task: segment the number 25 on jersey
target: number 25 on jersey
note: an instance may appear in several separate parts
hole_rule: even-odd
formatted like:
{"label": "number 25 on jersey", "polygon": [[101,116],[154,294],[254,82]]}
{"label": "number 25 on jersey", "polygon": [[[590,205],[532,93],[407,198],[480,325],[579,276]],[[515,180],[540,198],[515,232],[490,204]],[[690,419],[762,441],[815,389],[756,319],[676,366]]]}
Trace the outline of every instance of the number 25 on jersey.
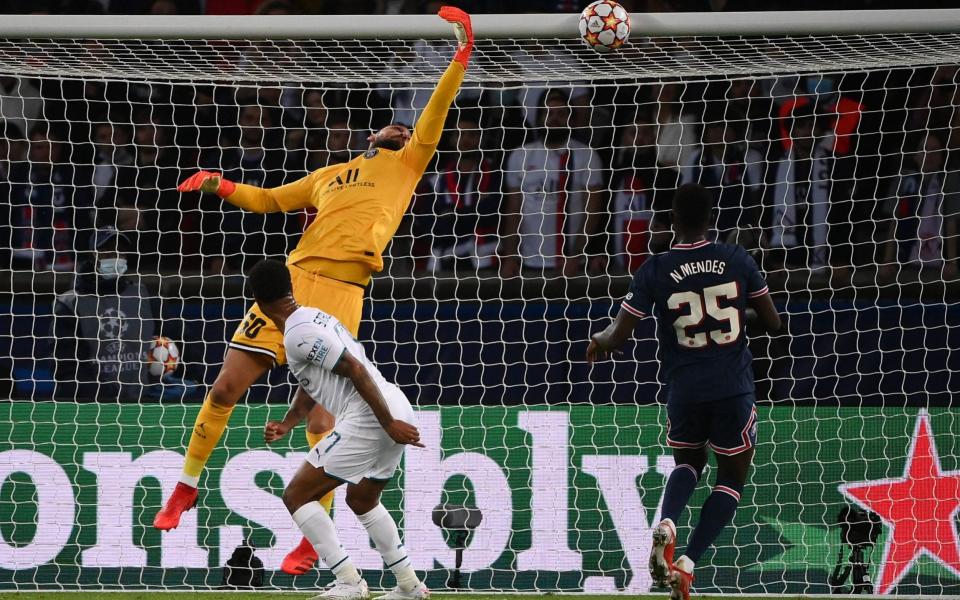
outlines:
{"label": "number 25 on jersey", "polygon": [[[685,306],[687,313],[680,316],[673,322],[679,345],[684,348],[699,349],[707,346],[711,340],[718,345],[724,345],[735,343],[741,335],[740,313],[735,306],[720,307],[720,299],[735,300],[739,295],[739,287],[734,281],[704,288],[701,293],[690,291],[673,293],[667,300],[668,307],[675,311],[683,311]],[[697,332],[691,334],[691,330],[701,325],[707,315],[719,322],[729,322],[729,331],[715,329],[708,332]]]}

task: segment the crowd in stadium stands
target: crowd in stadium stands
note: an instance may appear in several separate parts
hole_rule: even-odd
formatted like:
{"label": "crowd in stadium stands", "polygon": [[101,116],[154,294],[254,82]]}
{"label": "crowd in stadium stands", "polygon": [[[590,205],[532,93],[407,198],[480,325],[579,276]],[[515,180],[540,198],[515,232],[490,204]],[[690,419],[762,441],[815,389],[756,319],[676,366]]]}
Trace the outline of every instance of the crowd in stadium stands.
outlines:
{"label": "crowd in stadium stands", "polygon": [[[955,67],[841,76],[784,77],[777,79],[549,88],[534,82],[525,88],[475,87],[462,91],[434,164],[422,182],[392,254],[401,274],[449,271],[553,276],[629,272],[669,240],[668,202],[677,184],[697,180],[716,192],[718,239],[736,241],[761,253],[769,271],[785,267],[850,273],[852,266],[881,264],[880,274],[892,276],[901,267],[933,267],[952,277],[956,271],[958,215],[960,211],[960,115]],[[115,226],[135,244],[139,272],[239,273],[260,257],[284,255],[312,216],[307,213],[257,215],[210,197],[175,192],[176,183],[199,168],[221,171],[233,180],[266,187],[281,185],[363,149],[367,132],[394,121],[413,121],[432,86],[327,86],[321,89],[269,84],[251,87],[0,78],[0,187],[4,261],[15,269],[74,271],[96,227]]]}

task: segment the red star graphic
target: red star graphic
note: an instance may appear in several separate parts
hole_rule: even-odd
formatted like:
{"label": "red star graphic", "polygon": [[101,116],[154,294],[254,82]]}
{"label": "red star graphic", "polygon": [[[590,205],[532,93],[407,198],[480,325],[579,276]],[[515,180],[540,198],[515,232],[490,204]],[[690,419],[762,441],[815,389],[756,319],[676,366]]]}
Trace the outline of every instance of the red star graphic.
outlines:
{"label": "red star graphic", "polygon": [[918,418],[903,477],[840,485],[840,491],[864,508],[877,514],[890,529],[880,567],[876,592],[880,594],[888,594],[909,571],[918,558],[925,553],[945,566],[960,578],[960,541],[955,524],[960,507],[960,471],[942,472],[927,413],[921,412]]}

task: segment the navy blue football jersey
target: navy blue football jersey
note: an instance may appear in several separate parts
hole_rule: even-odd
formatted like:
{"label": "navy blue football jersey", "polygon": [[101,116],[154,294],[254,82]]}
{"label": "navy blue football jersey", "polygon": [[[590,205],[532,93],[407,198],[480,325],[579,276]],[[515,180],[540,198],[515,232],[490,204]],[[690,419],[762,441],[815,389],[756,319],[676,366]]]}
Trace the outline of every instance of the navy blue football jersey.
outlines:
{"label": "navy blue football jersey", "polygon": [[748,297],[758,297],[769,292],[765,280],[753,258],[740,246],[703,241],[690,244],[676,244],[668,252],[650,257],[634,274],[631,288],[622,305],[622,309],[641,317],[653,314],[658,320],[659,353],[668,401],[698,402],[754,393],[754,383],[751,365],[752,358],[745,334],[745,312]]}

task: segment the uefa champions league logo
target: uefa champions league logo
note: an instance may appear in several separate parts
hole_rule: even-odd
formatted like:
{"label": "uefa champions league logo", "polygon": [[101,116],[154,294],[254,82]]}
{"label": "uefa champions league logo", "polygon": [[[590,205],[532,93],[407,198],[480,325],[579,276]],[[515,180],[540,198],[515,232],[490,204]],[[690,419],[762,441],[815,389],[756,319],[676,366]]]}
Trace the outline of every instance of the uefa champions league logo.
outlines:
{"label": "uefa champions league logo", "polygon": [[100,319],[100,334],[103,339],[119,339],[127,330],[129,326],[124,313],[118,309],[114,308],[107,308],[104,312]]}

